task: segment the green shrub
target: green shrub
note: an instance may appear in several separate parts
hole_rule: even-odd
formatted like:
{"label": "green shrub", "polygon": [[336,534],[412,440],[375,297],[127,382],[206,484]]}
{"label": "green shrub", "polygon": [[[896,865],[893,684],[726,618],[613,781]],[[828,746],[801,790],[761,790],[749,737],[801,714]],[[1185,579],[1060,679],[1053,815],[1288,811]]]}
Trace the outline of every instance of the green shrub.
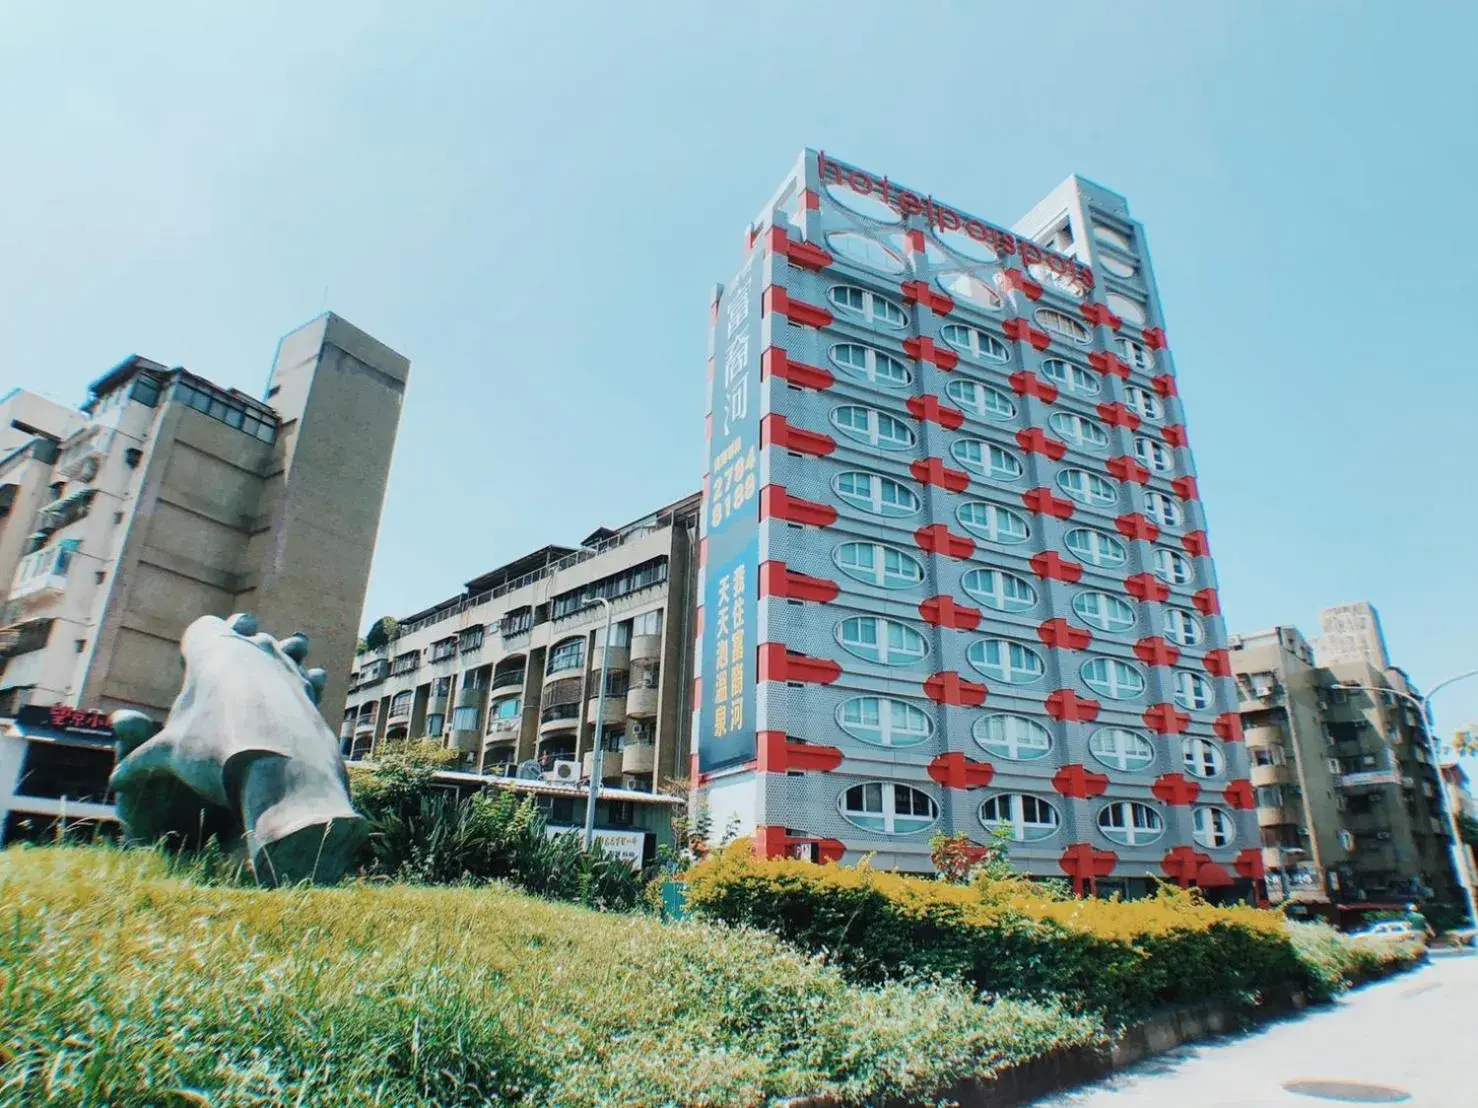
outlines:
{"label": "green shrub", "polygon": [[856,1105],[921,1099],[958,1081],[1062,1047],[1100,1047],[1106,1039],[1100,1022],[1047,1003],[975,1001],[959,982],[849,984],[837,971],[764,935],[698,924],[664,925],[644,916],[602,914],[528,897],[497,886],[438,888],[384,882],[269,890],[197,884],[173,874],[168,861],[146,850],[16,848],[0,854],[0,1104],[40,1108],[80,1105],[138,1108],[168,1105],[426,1108],[507,1103],[570,1108],[588,1105],[758,1105],[783,1097],[821,1093]]}
{"label": "green shrub", "polygon": [[757,860],[746,842],[712,856],[688,872],[688,904],[702,917],[766,929],[807,950],[823,952],[857,980],[876,981],[916,972],[961,977],[988,994],[1060,998],[1075,1009],[1101,1012],[1113,1022],[1126,1022],[1171,1005],[1210,1000],[1244,1002],[1272,989],[1297,989],[1316,999],[1330,995],[1330,986],[1303,963],[1286,935],[1281,915],[1248,908],[1214,908],[1185,891],[1167,888],[1145,901],[1075,900],[1022,879],[983,879],[968,887],[857,868],[822,866],[784,859]]}
{"label": "green shrub", "polygon": [[1337,992],[1349,986],[1388,975],[1411,967],[1426,957],[1426,943],[1422,940],[1363,939],[1343,934],[1324,923],[1300,923],[1290,921],[1287,925],[1288,933],[1299,958],[1318,976],[1326,992]]}

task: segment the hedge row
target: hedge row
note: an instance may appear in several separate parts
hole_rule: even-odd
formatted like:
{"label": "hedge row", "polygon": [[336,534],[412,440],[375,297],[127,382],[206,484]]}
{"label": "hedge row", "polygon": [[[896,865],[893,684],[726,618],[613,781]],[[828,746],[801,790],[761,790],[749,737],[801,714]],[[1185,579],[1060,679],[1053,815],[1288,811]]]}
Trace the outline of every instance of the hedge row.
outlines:
{"label": "hedge row", "polygon": [[1133,901],[1077,899],[1023,879],[979,879],[969,887],[858,868],[755,857],[749,843],[741,841],[687,872],[688,905],[702,917],[765,929],[804,949],[825,954],[859,980],[876,981],[904,974],[939,974],[967,979],[979,990],[996,995],[1060,998],[1078,1010],[1101,1012],[1110,1022],[1125,1023],[1173,1005],[1204,1001],[1249,1002],[1270,991],[1294,989],[1317,1001],[1339,989],[1343,972],[1302,958],[1281,915],[1248,907],[1219,908],[1204,904],[1195,893],[1167,887],[1154,897]]}

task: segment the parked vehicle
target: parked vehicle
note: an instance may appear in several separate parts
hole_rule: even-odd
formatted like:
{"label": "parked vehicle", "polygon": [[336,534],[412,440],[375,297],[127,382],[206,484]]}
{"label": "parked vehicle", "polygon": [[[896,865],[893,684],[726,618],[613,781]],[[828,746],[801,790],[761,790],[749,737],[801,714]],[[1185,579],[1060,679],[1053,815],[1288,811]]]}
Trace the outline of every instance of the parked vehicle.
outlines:
{"label": "parked vehicle", "polygon": [[1377,923],[1353,934],[1349,937],[1356,939],[1395,941],[1407,940],[1414,941],[1425,941],[1425,933],[1410,922],[1403,920],[1390,920]]}

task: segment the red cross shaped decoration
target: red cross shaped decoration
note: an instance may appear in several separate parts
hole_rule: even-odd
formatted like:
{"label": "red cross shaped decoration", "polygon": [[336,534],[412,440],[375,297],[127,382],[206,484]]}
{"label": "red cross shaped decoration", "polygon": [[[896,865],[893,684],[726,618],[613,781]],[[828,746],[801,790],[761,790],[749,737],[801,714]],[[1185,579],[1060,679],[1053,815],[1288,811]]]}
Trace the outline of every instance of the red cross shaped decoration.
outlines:
{"label": "red cross shaped decoration", "polygon": [[1091,633],[1086,630],[1071,626],[1064,618],[1059,617],[1045,621],[1039,625],[1037,633],[1042,642],[1049,646],[1063,649],[1076,650],[1086,649],[1092,641]]}
{"label": "red cross shaped decoration", "polygon": [[1107,775],[1089,770],[1081,764],[1072,764],[1060,768],[1052,779],[1053,788],[1062,795],[1079,799],[1084,799],[1102,795],[1106,792],[1109,781]]}
{"label": "red cross shaped decoration", "polygon": [[1107,376],[1117,376],[1124,379],[1128,379],[1132,368],[1125,362],[1114,354],[1107,352],[1096,352],[1089,355],[1088,361],[1090,366],[1102,375]]}
{"label": "red cross shaped decoration", "polygon": [[1159,537],[1160,529],[1156,524],[1141,513],[1129,513],[1116,518],[1115,523],[1117,530],[1127,538],[1153,542]]}
{"label": "red cross shaped decoration", "polygon": [[1175,665],[1180,656],[1180,651],[1160,636],[1151,636],[1139,640],[1133,648],[1136,656],[1144,663],[1151,666],[1170,667]]}
{"label": "red cross shaped decoration", "polygon": [[972,760],[959,751],[937,756],[928,766],[929,777],[944,787],[963,790],[988,786],[994,775],[994,767],[988,762]]}
{"label": "red cross shaped decoration", "polygon": [[1045,710],[1054,720],[1070,722],[1091,722],[1097,718],[1101,709],[1099,702],[1079,695],[1073,690],[1063,688],[1050,693],[1044,703]]}
{"label": "red cross shaped decoration", "polygon": [[928,552],[961,559],[969,558],[975,549],[974,541],[966,537],[953,535],[944,524],[933,524],[919,529],[915,533],[915,541],[920,548]]}
{"label": "red cross shaped decoration", "polygon": [[915,461],[910,464],[910,473],[922,483],[943,488],[952,492],[963,492],[969,485],[969,476],[966,472],[947,467],[941,459],[932,457]]}
{"label": "red cross shaped decoration", "polygon": [[1049,515],[1061,520],[1066,520],[1072,517],[1074,510],[1073,503],[1063,498],[1055,496],[1049,488],[1039,487],[1022,493],[1022,500],[1025,506],[1036,514]]}
{"label": "red cross shaped decoration", "polygon": [[939,399],[932,395],[910,397],[906,404],[908,411],[921,422],[933,422],[948,430],[958,430],[964,422],[963,413],[957,409],[940,405]]}
{"label": "red cross shaped decoration", "polygon": [[1083,573],[1083,568],[1080,564],[1064,558],[1054,551],[1038,552],[1030,559],[1029,564],[1032,570],[1036,575],[1045,579],[1053,579],[1071,583],[1079,580]]}
{"label": "red cross shaped decoration", "polygon": [[923,336],[904,339],[903,346],[905,352],[915,361],[932,363],[942,370],[951,371],[956,367],[959,361],[959,355],[946,348],[937,346],[931,338]]}
{"label": "red cross shaped decoration", "polygon": [[1147,727],[1159,734],[1181,734],[1189,727],[1190,721],[1189,715],[1178,710],[1172,703],[1160,703],[1147,708],[1142,716]]}
{"label": "red cross shaped decoration", "polygon": [[956,671],[945,671],[934,674],[923,682],[923,690],[926,696],[938,703],[955,706],[978,707],[985,702],[988,692],[986,685],[965,679]]}
{"label": "red cross shaped decoration", "polygon": [[981,622],[982,612],[978,609],[960,604],[951,597],[939,595],[920,602],[918,607],[923,619],[932,625],[963,630],[974,630]]}
{"label": "red cross shaped decoration", "polygon": [[1019,371],[1010,375],[1009,382],[1016,395],[1030,395],[1036,397],[1046,404],[1053,404],[1059,396],[1059,391],[1056,386],[1037,377],[1033,374],[1023,371]]}
{"label": "red cross shaped decoration", "polygon": [[1167,805],[1174,807],[1188,807],[1197,799],[1201,790],[1199,784],[1190,780],[1180,773],[1167,773],[1160,776],[1154,783],[1151,790],[1153,795]]}
{"label": "red cross shaped decoration", "polygon": [[1027,452],[1041,454],[1053,460],[1059,460],[1066,454],[1066,445],[1047,438],[1042,428],[1032,427],[1017,432],[1015,437],[1018,444]]}
{"label": "red cross shaped decoration", "polygon": [[1020,317],[1006,320],[1003,324],[1003,329],[1008,337],[1016,341],[1028,343],[1039,351],[1046,351],[1050,345],[1050,338],[1046,332],[1033,328],[1026,319]]}

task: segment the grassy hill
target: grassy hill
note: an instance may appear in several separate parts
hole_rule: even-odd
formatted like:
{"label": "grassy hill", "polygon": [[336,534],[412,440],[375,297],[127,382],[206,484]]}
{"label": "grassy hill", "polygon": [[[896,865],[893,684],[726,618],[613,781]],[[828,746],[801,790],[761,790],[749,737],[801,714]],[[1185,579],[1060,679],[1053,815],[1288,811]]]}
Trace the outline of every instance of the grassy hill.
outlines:
{"label": "grassy hill", "polygon": [[859,987],[764,935],[556,905],[497,887],[435,888],[387,884],[265,891],[205,883],[150,852],[89,848],[41,848],[0,852],[0,1105],[316,1105],[746,1105],[806,1093],[832,1094],[854,1103],[925,1093],[1055,1047],[1103,1041],[1097,1021],[1033,1003],[976,1003],[960,985]]}

